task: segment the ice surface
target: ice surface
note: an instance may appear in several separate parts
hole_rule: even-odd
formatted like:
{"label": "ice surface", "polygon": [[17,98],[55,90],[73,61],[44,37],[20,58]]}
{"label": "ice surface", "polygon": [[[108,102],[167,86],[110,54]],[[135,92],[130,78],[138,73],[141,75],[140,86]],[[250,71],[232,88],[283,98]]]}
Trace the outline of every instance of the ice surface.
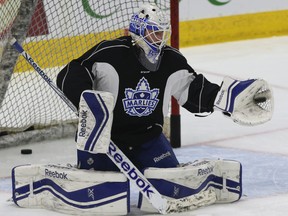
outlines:
{"label": "ice surface", "polygon": [[[182,140],[182,148],[175,149],[176,154],[181,162],[186,162],[205,157],[233,159],[241,161],[243,166],[243,198],[238,202],[231,204],[214,205],[198,209],[194,211],[171,215],[212,216],[288,216],[288,107],[288,86],[287,82],[288,74],[287,64],[288,54],[288,37],[272,37],[272,38],[243,41],[186,48],[181,50],[193,68],[199,73],[203,73],[210,81],[220,83],[225,75],[231,76],[243,79],[248,78],[265,78],[273,88],[275,99],[275,112],[272,120],[266,124],[254,127],[239,126],[221,114],[216,112],[206,118],[197,118],[181,108]],[[21,155],[20,151],[23,146],[0,150],[0,215],[11,216],[39,216],[59,216],[63,214],[41,209],[23,209],[7,201],[11,196],[11,182],[10,173],[13,166],[30,163],[75,163],[76,155],[74,142],[73,138],[54,141],[37,143],[24,146],[33,150],[33,155]],[[146,215],[139,211],[136,207],[138,193],[136,189],[132,187],[131,198],[131,215]]]}

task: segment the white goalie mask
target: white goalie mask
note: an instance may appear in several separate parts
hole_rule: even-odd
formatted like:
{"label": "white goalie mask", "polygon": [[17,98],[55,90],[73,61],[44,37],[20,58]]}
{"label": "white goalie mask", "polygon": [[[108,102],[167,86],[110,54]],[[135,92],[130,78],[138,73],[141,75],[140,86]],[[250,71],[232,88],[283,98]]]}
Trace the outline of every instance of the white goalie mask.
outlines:
{"label": "white goalie mask", "polygon": [[160,63],[161,57],[161,50],[166,44],[170,37],[171,33],[171,28],[170,21],[167,15],[154,4],[145,4],[139,8],[136,13],[133,14],[130,21],[129,30],[134,44],[138,45],[142,50],[138,53],[138,57],[141,63],[148,69],[153,71],[157,70]]}

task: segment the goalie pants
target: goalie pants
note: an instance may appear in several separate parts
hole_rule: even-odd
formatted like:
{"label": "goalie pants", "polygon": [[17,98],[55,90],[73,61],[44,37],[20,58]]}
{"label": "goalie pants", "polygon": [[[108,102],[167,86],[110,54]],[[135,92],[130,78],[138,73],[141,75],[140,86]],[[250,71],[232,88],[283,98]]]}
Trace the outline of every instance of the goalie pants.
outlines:
{"label": "goalie pants", "polygon": [[[132,149],[127,150],[121,149],[126,155],[134,164],[141,171],[148,167],[168,168],[177,167],[179,163],[174,153],[170,143],[162,133],[161,135],[143,144]],[[79,150],[77,150],[77,160],[78,168],[83,169],[93,169],[103,171],[120,171],[117,167],[110,159],[106,154],[94,154],[90,152]]]}

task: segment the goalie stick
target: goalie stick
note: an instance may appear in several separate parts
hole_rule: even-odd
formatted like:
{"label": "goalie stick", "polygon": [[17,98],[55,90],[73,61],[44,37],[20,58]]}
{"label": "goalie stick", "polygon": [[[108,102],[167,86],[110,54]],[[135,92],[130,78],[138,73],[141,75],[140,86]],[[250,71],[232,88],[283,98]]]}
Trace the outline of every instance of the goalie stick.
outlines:
{"label": "goalie stick", "polygon": [[[216,200],[216,195],[212,188],[207,190],[199,192],[198,194],[185,197],[178,199],[168,199],[162,196],[159,192],[147,179],[135,166],[119,148],[112,141],[107,149],[107,155],[114,163],[148,200],[161,214],[165,214],[175,212],[180,212],[194,209],[198,207],[208,205],[214,203]],[[78,117],[78,110],[64,94],[47,75],[41,68],[33,59],[23,48],[17,41],[13,36],[10,43],[26,60],[46,82]]]}
{"label": "goalie stick", "polygon": [[26,60],[35,70],[43,79],[56,93],[67,105],[78,117],[78,113],[77,109],[72,103],[64,94],[56,85],[39,66],[33,59],[23,48],[17,41],[14,37],[10,40],[10,43]]}

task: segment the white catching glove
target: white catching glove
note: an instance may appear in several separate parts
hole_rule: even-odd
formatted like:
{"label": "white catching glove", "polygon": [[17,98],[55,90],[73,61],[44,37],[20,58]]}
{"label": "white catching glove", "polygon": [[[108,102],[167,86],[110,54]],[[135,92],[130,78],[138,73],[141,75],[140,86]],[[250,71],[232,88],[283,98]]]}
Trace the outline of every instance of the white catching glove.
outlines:
{"label": "white catching glove", "polygon": [[274,100],[272,90],[267,82],[262,79],[251,79],[243,81],[232,79],[234,78],[226,77],[223,80],[221,87],[216,97],[214,104],[215,108],[216,108],[232,118],[233,121],[239,124],[244,125],[248,125],[252,126],[255,125],[262,124],[268,121],[272,118],[274,106]]}

